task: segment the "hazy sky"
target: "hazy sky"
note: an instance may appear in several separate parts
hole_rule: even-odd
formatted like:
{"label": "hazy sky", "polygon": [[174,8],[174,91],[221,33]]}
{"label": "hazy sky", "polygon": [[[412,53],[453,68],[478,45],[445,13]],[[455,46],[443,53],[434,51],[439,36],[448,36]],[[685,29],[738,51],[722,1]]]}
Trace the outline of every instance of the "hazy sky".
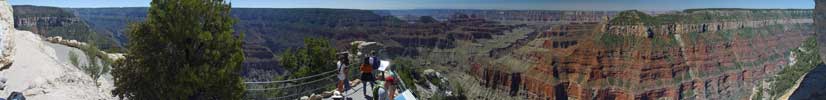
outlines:
{"label": "hazy sky", "polygon": [[[812,9],[814,6],[814,0],[231,0],[233,7],[272,8],[337,8],[360,9],[439,9],[443,8],[450,9],[528,9],[551,10],[626,10],[630,9],[653,10],[678,10],[690,8],[799,8]],[[31,5],[52,6],[77,8],[98,7],[148,7],[151,0],[10,0],[12,5]]]}

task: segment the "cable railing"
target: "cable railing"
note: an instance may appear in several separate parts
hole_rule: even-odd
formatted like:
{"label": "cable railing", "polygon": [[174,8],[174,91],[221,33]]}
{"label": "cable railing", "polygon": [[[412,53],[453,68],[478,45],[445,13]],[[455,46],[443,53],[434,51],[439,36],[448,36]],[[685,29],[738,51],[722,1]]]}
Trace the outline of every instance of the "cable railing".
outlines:
{"label": "cable railing", "polygon": [[314,93],[320,92],[320,90],[329,89],[337,83],[336,75],[337,70],[333,70],[309,76],[302,77],[284,80],[267,81],[251,82],[244,82],[247,86],[247,92],[246,99],[267,100],[275,100],[296,99],[303,96],[308,96]]}
{"label": "cable railing", "polygon": [[325,75],[333,73],[339,71],[337,70],[333,70],[331,71],[325,72],[318,74],[315,75],[302,77],[293,79],[283,80],[269,81],[253,82],[243,82],[246,84],[265,84],[278,83],[291,82],[295,82],[295,81],[307,79],[317,77],[323,75]]}
{"label": "cable railing", "polygon": [[[337,77],[339,70],[335,69],[336,70],[332,70],[308,76],[282,80],[262,81],[252,81],[244,82],[247,88],[246,89],[247,93],[245,99],[263,100],[274,100],[297,99],[304,96],[309,96],[314,93],[318,93],[322,91],[329,90],[333,90],[338,81]],[[347,67],[349,68],[345,71],[347,80],[358,79],[361,73],[357,64],[355,64]],[[399,81],[394,87],[402,91],[406,90],[408,86],[406,86],[400,76],[392,76]],[[390,72],[396,73],[394,70]]]}

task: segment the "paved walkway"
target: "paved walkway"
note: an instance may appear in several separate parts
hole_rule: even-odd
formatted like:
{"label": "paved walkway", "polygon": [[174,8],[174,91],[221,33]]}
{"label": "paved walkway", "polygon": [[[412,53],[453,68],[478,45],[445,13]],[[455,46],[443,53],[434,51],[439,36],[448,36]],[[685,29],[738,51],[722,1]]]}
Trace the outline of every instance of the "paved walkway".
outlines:
{"label": "paved walkway", "polygon": [[[368,94],[366,95],[364,95],[363,90],[364,89],[362,84],[358,83],[356,84],[350,84],[353,85],[351,88],[344,93],[348,99],[346,100],[372,100],[372,99],[368,97],[372,97],[373,93],[372,89],[368,88],[367,91]],[[325,98],[322,100],[333,100],[333,98]],[[369,83],[368,86],[370,86]]]}
{"label": "paved walkway", "polygon": [[[367,95],[364,95],[363,89],[365,89],[361,83],[361,82],[354,84],[350,84],[353,85],[350,90],[348,90],[344,93],[348,99],[346,100],[372,100],[373,94],[373,89],[371,88],[367,88]],[[402,95],[399,93],[399,89],[396,89],[395,94],[400,95]],[[322,100],[333,100],[333,98],[325,98]],[[368,84],[367,86],[372,86]],[[378,83],[374,85],[378,85]]]}

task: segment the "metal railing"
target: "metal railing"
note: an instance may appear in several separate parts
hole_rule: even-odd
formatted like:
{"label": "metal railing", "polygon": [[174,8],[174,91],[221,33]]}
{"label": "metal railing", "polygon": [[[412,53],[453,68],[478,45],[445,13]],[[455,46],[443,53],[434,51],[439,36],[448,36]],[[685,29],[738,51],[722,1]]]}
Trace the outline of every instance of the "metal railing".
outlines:
{"label": "metal railing", "polygon": [[314,93],[318,93],[325,89],[329,89],[337,84],[336,72],[339,70],[333,70],[331,71],[325,72],[309,76],[302,77],[284,80],[267,81],[255,82],[244,82],[247,86],[247,92],[246,99],[267,100],[276,100],[297,99],[303,96],[308,96]]}

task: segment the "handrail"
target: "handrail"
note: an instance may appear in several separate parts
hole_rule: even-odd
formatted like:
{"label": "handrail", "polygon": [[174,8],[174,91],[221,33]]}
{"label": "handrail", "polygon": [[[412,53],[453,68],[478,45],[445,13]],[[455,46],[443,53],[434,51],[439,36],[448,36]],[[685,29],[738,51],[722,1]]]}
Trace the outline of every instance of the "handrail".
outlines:
{"label": "handrail", "polygon": [[336,75],[333,75],[323,78],[308,82],[305,82],[301,84],[287,86],[285,87],[270,88],[256,89],[248,89],[246,90],[255,91],[265,91],[269,90],[282,89],[295,87],[300,86],[306,85],[308,84],[317,82],[323,80],[334,77]]}
{"label": "handrail", "polygon": [[299,93],[289,95],[285,96],[283,96],[272,98],[266,98],[268,99],[272,99],[279,100],[285,98],[298,96],[305,95],[308,93],[313,92],[311,91],[316,91],[321,89],[325,89],[323,88],[317,88],[315,89],[314,89],[310,91],[306,91]]}
{"label": "handrail", "polygon": [[[253,82],[243,82],[246,84],[250,85],[254,84],[258,84],[257,88],[249,88],[244,90],[252,92],[265,92],[273,90],[285,90],[290,91],[296,93],[289,93],[289,95],[283,96],[279,96],[272,98],[263,98],[266,99],[277,99],[296,98],[297,96],[308,95],[319,90],[323,89],[328,86],[335,85],[334,82],[327,83],[326,81],[332,80],[338,75],[333,72],[337,72],[340,70],[334,70],[332,71],[324,72],[322,73],[304,77],[286,80],[271,81]],[[293,84],[287,82],[301,81],[302,80],[310,80],[306,82],[295,83]],[[264,84],[280,84],[282,85],[273,86],[270,88],[264,88],[266,87],[271,87]]]}
{"label": "handrail", "polygon": [[269,81],[252,82],[243,82],[246,84],[262,84],[279,83],[288,82],[300,80],[311,78],[312,78],[323,75],[339,71],[337,70],[332,70],[334,71],[330,71],[318,74],[311,76],[309,76],[298,78],[286,80]]}

